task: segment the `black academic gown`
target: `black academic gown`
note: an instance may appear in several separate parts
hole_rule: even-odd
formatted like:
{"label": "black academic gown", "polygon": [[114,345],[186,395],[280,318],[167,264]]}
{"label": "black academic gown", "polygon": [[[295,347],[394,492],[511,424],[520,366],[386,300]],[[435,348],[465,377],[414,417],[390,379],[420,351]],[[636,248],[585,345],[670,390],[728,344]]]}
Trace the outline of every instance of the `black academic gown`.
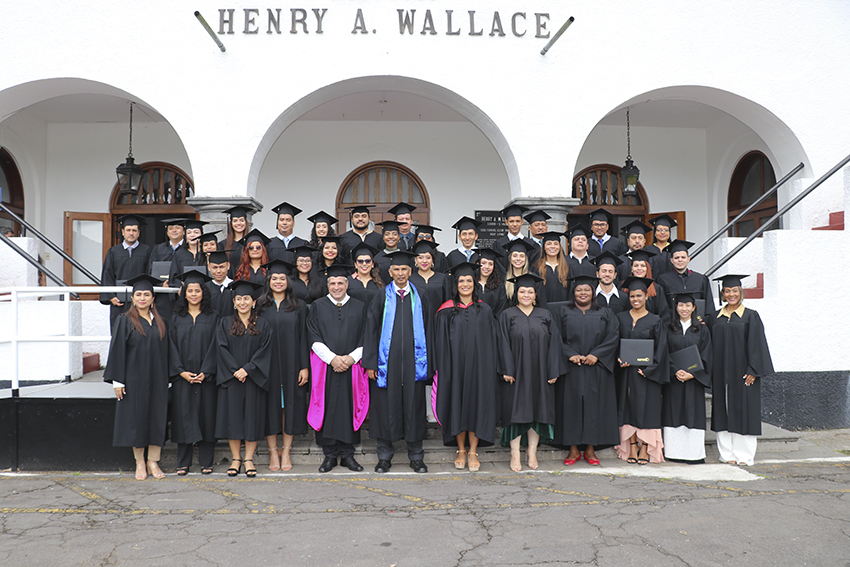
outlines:
{"label": "black academic gown", "polygon": [[208,281],[204,285],[211,299],[211,305],[218,319],[228,316],[232,316],[234,311],[233,300],[233,291],[225,287],[224,289],[212,281]]}
{"label": "black academic gown", "polygon": [[446,255],[447,271],[450,272],[452,267],[459,263],[468,261],[474,264],[480,262],[480,254],[473,252],[469,260],[467,260],[466,254],[461,252],[457,249],[453,249]]}
{"label": "black academic gown", "polygon": [[[150,270],[153,270],[153,262],[172,262],[176,253],[181,247],[173,249],[169,241],[155,245],[151,250],[150,259]],[[162,293],[155,296],[155,303],[159,314],[164,317],[166,321],[170,321],[174,306],[177,296],[169,293]],[[169,279],[169,286],[173,287],[179,285],[179,282],[172,283]]]}
{"label": "black academic gown", "polygon": [[[311,345],[317,342],[325,344],[331,352],[341,356],[348,355],[363,345],[364,329],[366,321],[366,305],[351,297],[342,307],[338,307],[325,295],[318,299],[311,305],[307,325],[307,342]],[[332,445],[338,442],[354,445],[361,442],[360,430],[353,430],[353,402],[352,373],[351,369],[341,373],[336,372],[328,364],[325,383],[325,405],[322,429],[316,432],[317,445]]]}
{"label": "black academic gown", "polygon": [[704,430],[706,426],[705,391],[711,384],[711,372],[713,360],[710,332],[707,326],[694,321],[695,327],[690,328],[684,333],[667,328],[668,340],[668,352],[672,354],[693,345],[698,347],[705,371],[699,372],[693,371],[694,378],[683,383],[675,377],[678,369],[670,358],[670,382],[663,387],[663,401],[662,422],[665,427],[677,427],[684,426],[690,429]]}
{"label": "black academic gown", "polygon": [[515,424],[555,424],[557,413],[555,391],[556,386],[547,382],[558,377],[565,371],[560,348],[561,339],[557,324],[548,309],[536,307],[527,316],[516,305],[503,311],[499,318],[499,326],[502,343],[501,354],[504,375],[515,377],[513,385],[500,379],[501,409],[501,420],[503,428]]}
{"label": "black academic gown", "polygon": [[496,425],[499,418],[499,383],[502,374],[501,363],[499,355],[501,343],[496,321],[489,306],[481,301],[476,304],[455,309],[453,301],[440,308],[434,317],[433,336],[433,346],[434,371],[437,375],[436,416],[442,427],[444,445],[457,445],[456,436],[463,432],[472,432],[479,438],[480,446],[491,446],[495,441]]}
{"label": "black academic gown", "polygon": [[340,240],[346,250],[350,251],[359,244],[364,242],[369,245],[380,250],[383,246],[382,237],[379,233],[374,231],[369,233],[363,238],[362,238],[352,230],[350,230],[340,235]]}
{"label": "black academic gown", "polygon": [[[662,385],[669,382],[669,368],[666,331],[660,317],[650,312],[638,320],[634,326],[630,310],[618,314],[620,339],[650,339],[654,341],[653,365],[641,367],[631,366],[617,369],[619,420],[620,425],[631,425],[639,429],[660,429],[662,425]],[[638,374],[639,369],[643,370],[644,376]]]}
{"label": "black academic gown", "polygon": [[[668,246],[661,250],[659,254],[650,258],[650,263],[652,267],[654,277],[657,278],[661,275],[668,272],[674,271],[671,261],[671,255],[668,250],[669,250],[669,243]],[[650,246],[655,246],[656,250],[659,248],[653,244]]]}
{"label": "black academic gown", "polygon": [[365,287],[356,275],[349,278],[348,295],[364,304],[364,306],[368,306],[377,294],[382,292],[384,288],[377,285],[374,280],[369,280]]}
{"label": "black academic gown", "polygon": [[568,266],[570,277],[574,277],[580,275],[595,277],[598,270],[591,260],[591,256],[587,253],[580,261],[572,256],[567,256]]}
{"label": "black academic gown", "polygon": [[[217,399],[218,390],[215,379],[217,346],[215,336],[218,320],[217,314],[212,312],[198,314],[195,320],[190,314],[182,315],[174,314],[168,329],[169,341],[169,374],[172,385],[171,440],[176,443],[191,444],[201,441],[216,442],[215,430]],[[179,375],[183,372],[204,373],[205,379],[199,384],[191,384]]]}
{"label": "black academic gown", "polygon": [[197,254],[193,254],[186,247],[180,247],[175,253],[172,259],[172,263],[169,272],[169,282],[178,282],[183,273],[186,266],[206,266],[206,255],[199,250]]}
{"label": "black academic gown", "polygon": [[[110,248],[106,255],[102,269],[101,280],[102,286],[116,286],[118,281],[125,281],[141,274],[149,274],[151,248],[140,242],[132,252],[123,248],[123,244],[119,244]],[[120,307],[111,304],[111,298],[116,297],[115,293],[101,293],[99,299],[101,303],[110,305],[110,326],[114,331],[116,318],[130,307],[132,303],[129,299]]]}
{"label": "black academic gown", "polygon": [[502,312],[508,308],[509,304],[506,294],[504,283],[491,290],[487,290],[479,281],[478,286],[479,297],[482,301],[488,304],[493,312],[494,316],[498,319]]}
{"label": "black academic gown", "polygon": [[[745,308],[742,318],[734,313],[728,318],[724,316],[717,317],[711,329],[713,358],[712,389],[713,393],[712,412],[712,430],[733,432],[743,435],[761,435],[761,416],[760,385],[763,378],[775,372],[773,366],[761,319],[756,311]],[[757,377],[752,386],[746,386],[743,377],[746,373]]]}
{"label": "black academic gown", "polygon": [[291,239],[287,247],[282,239],[276,235],[271,238],[269,243],[266,247],[267,254],[270,261],[278,259],[295,264],[295,259],[293,249],[307,244],[307,241],[299,237],[295,236]]}
{"label": "black academic gown", "polygon": [[[387,365],[387,388],[377,387],[377,380],[370,380],[370,437],[392,441],[403,439],[411,443],[425,438],[426,430],[425,381],[415,381],[413,314],[411,294],[407,294],[397,303]],[[364,369],[378,370],[378,355],[386,297],[384,289],[374,299],[367,310],[367,317],[364,338],[364,352],[362,362]],[[420,293],[426,338],[430,344],[431,309],[426,296]],[[428,348],[429,367],[433,364],[432,348]],[[426,376],[434,376],[430,368]]]}
{"label": "black academic gown", "polygon": [[[255,270],[253,267],[249,266],[248,269],[250,274],[247,280],[261,285],[265,285],[266,274],[266,270],[264,268],[260,267]],[[240,280],[244,280],[247,278],[240,278]]]}
{"label": "black academic gown", "polygon": [[[553,444],[564,447],[576,445],[611,446],[619,443],[619,427],[615,373],[620,336],[617,316],[609,308],[590,309],[584,313],[576,306],[563,306],[558,310],[559,324],[563,342],[562,346],[567,372],[556,384],[557,420]],[[575,355],[595,355],[598,360],[594,365],[576,364],[568,360]]]}
{"label": "black academic gown", "polygon": [[165,443],[168,403],[168,336],[161,338],[155,319],[151,325],[143,317],[139,320],[146,334],[139,333],[127,316],[118,316],[113,330],[108,359],[103,378],[108,383],[115,381],[125,384],[125,397],[116,403],[113,439],[113,446],[142,448],[150,445],[161,446]]}
{"label": "black academic gown", "polygon": [[627,252],[628,248],[620,239],[612,235],[608,240],[607,239],[601,248],[595,237],[588,238],[588,254],[592,257],[596,257],[604,251],[610,251],[616,256],[624,255]]}
{"label": "black academic gown", "polygon": [[543,285],[543,290],[547,303],[559,302],[564,301],[569,301],[571,297],[570,292],[571,287],[568,281],[566,286],[562,285],[558,278],[557,271],[547,264],[545,267],[545,275],[538,272],[536,266],[532,267],[531,271],[545,278]]}
{"label": "black academic gown", "polygon": [[308,307],[304,302],[299,302],[298,308],[292,311],[287,311],[274,303],[264,308],[260,313],[260,318],[267,321],[272,332],[271,347],[271,368],[269,378],[267,424],[266,435],[275,435],[282,432],[288,435],[300,435],[308,432],[306,419],[309,393],[309,385],[298,386],[298,377],[301,369],[309,369],[309,344],[306,334],[307,330],[306,326]]}
{"label": "black academic gown", "polygon": [[427,282],[424,279],[415,269],[414,273],[410,276],[409,280],[422,294],[427,296],[431,310],[430,316],[433,316],[443,303],[449,299],[451,291],[449,278],[446,274],[434,272]]}
{"label": "black academic gown", "polygon": [[[234,241],[231,247],[231,251],[229,254],[229,259],[230,267],[228,271],[228,277],[233,278],[241,262],[241,258],[243,247],[239,242]],[[224,239],[217,242],[217,250],[221,251],[226,249],[226,239]]]}
{"label": "black academic gown", "polygon": [[713,324],[716,314],[711,284],[705,275],[687,269],[681,274],[674,270],[662,274],[658,277],[658,281],[664,288],[667,295],[671,319],[676,316],[673,294],[685,292],[693,292],[697,294],[697,298],[705,300],[705,312],[698,313],[709,326]]}
{"label": "black academic gown", "polygon": [[627,295],[618,287],[617,291],[619,295],[612,295],[609,301],[605,296],[597,291],[596,296],[597,303],[599,307],[607,307],[615,314],[625,311],[630,310],[630,306]]}
{"label": "black academic gown", "polygon": [[400,250],[410,250],[416,242],[416,234],[412,231],[406,234],[399,234],[399,241],[398,245]]}
{"label": "black academic gown", "polygon": [[[326,281],[322,282],[321,277],[316,269],[310,271],[310,279],[311,283],[315,281],[318,282],[315,286],[309,286],[302,281],[299,276],[297,271],[293,272],[288,281],[291,283],[294,295],[301,301],[306,303],[308,306],[317,298],[327,294],[327,286]],[[324,287],[321,286],[324,282]]]}
{"label": "black academic gown", "polygon": [[[672,313],[667,298],[667,290],[657,281],[653,283],[656,291],[656,295],[652,297],[647,296],[646,303],[646,309],[650,312],[660,317],[665,328],[670,324]],[[628,295],[621,287],[619,290],[620,295],[624,297],[627,305],[626,310],[630,310],[631,306],[629,302]]]}
{"label": "black academic gown", "polygon": [[392,262],[391,256],[387,253],[385,249],[381,249],[374,257],[373,261],[378,268],[382,282],[391,282],[392,279],[389,273],[389,268]]}
{"label": "black academic gown", "polygon": [[[272,350],[270,324],[258,317],[256,325],[260,332],[257,336],[246,333],[240,336],[231,336],[230,331],[234,317],[225,317],[219,321],[216,334],[217,348],[217,361],[216,382],[219,388],[217,406],[216,437],[221,439],[255,441],[264,439],[266,430],[267,396],[270,385],[270,377]],[[244,382],[240,382],[232,375],[241,367],[249,374]]]}

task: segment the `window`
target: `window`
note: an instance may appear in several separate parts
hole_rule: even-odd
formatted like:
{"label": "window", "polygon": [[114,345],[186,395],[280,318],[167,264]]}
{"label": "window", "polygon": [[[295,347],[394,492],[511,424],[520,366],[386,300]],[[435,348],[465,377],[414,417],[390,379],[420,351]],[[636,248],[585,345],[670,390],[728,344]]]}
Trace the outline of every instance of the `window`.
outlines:
{"label": "window", "polygon": [[343,182],[338,192],[336,208],[336,217],[340,219],[339,233],[350,229],[347,225],[349,213],[345,208],[357,205],[374,205],[370,212],[371,219],[375,223],[394,219],[394,215],[386,212],[399,202],[405,202],[417,207],[412,216],[414,224],[429,224],[430,216],[429,198],[423,183],[413,171],[398,163],[381,161],[364,164],[350,173]]}
{"label": "window", "polygon": [[[766,156],[758,151],[752,151],[741,158],[734,171],[731,178],[728,195],[728,221],[732,220],[746,208],[754,202],[776,183],[775,173],[772,166]],[[777,211],[777,200],[775,195],[760,204],[737,222],[729,231],[730,236],[746,237],[750,235],[770,219]],[[778,221],[767,230],[780,228]]]}
{"label": "window", "polygon": [[[24,218],[24,197],[22,181],[19,171],[11,154],[4,148],[0,147],[0,201],[7,207],[20,217]],[[11,216],[4,211],[0,211],[0,227],[11,227],[16,235],[21,235],[21,227],[18,222],[13,221]]]}
{"label": "window", "polygon": [[610,234],[617,236],[621,227],[636,219],[645,221],[649,208],[645,190],[642,184],[638,182],[637,195],[625,197],[622,193],[622,183],[619,175],[622,167],[609,164],[597,164],[584,169],[573,178],[573,184],[572,196],[581,200],[580,205],[571,210],[570,217],[586,214],[598,208],[603,207],[614,215],[614,226],[610,227]]}

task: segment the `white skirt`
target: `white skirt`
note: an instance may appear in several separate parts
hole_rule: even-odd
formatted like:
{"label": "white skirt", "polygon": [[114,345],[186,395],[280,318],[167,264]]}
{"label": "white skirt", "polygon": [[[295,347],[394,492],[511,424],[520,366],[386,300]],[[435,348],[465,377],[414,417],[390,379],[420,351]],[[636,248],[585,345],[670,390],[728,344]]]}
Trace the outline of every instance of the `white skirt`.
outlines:
{"label": "white skirt", "polygon": [[673,459],[689,461],[697,461],[705,459],[706,455],[705,448],[705,431],[700,429],[690,429],[685,426],[663,428],[664,448],[664,456],[669,459]]}

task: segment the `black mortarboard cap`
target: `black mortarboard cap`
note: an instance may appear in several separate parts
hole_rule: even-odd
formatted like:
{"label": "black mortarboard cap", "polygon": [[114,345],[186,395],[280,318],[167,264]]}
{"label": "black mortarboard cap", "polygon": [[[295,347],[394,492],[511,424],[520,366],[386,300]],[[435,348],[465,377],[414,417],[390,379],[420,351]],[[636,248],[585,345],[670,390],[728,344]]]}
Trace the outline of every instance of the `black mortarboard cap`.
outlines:
{"label": "black mortarboard cap", "polygon": [[507,242],[502,245],[509,255],[515,252],[524,252],[528,257],[534,250],[536,245],[530,243],[522,238],[518,238]]}
{"label": "black mortarboard cap", "polygon": [[[630,251],[627,253],[632,261],[640,261],[649,262],[653,256],[658,255],[657,249],[656,247],[652,246],[653,247],[646,247],[638,250]],[[655,252],[651,249],[655,248]]]}
{"label": "black mortarboard cap", "polygon": [[603,208],[599,208],[587,214],[590,222],[599,221],[607,222],[610,225],[613,221],[613,215],[609,212]]}
{"label": "black mortarboard cap", "polygon": [[560,243],[560,239],[566,235],[566,233],[554,231],[550,231],[538,236],[544,243],[548,241],[556,241]]}
{"label": "black mortarboard cap", "polygon": [[203,244],[208,241],[217,242],[216,235],[222,231],[218,231],[208,232],[201,235],[198,239],[199,243]]}
{"label": "black mortarboard cap", "polygon": [[313,258],[313,254],[317,250],[314,248],[306,245],[302,245],[291,249],[290,250],[293,254],[296,259],[303,257]]}
{"label": "black mortarboard cap", "polygon": [[333,264],[327,268],[327,272],[326,273],[327,277],[347,277],[353,273],[355,269],[352,265],[346,264]]}
{"label": "black mortarboard cap", "polygon": [[392,220],[388,220],[376,224],[381,226],[383,232],[389,231],[393,231],[398,232],[399,230],[399,222]]}
{"label": "black mortarboard cap", "polygon": [[713,279],[713,281],[719,281],[721,289],[729,287],[742,287],[742,280],[749,275],[735,274],[728,274]]}
{"label": "black mortarboard cap", "polygon": [[591,233],[590,229],[583,224],[579,223],[569,227],[569,229],[567,232],[568,237],[571,241],[571,239],[576,236],[585,236],[586,238],[590,238]]}
{"label": "black mortarboard cap", "polygon": [[160,223],[167,227],[176,225],[183,226],[183,222],[187,219],[183,218],[167,218],[165,219],[159,219]]}
{"label": "black mortarboard cap", "polygon": [[234,296],[242,296],[249,295],[256,299],[256,298],[263,285],[247,280],[238,280],[231,282],[228,287],[233,292]]}
{"label": "black mortarboard cap", "polygon": [[599,268],[602,264],[608,264],[612,265],[616,267],[623,263],[623,261],[609,250],[604,250],[590,261]]}
{"label": "black mortarboard cap", "polygon": [[429,234],[433,235],[435,231],[441,231],[441,229],[430,225],[425,224],[416,225],[416,232],[417,236],[420,234]]}
{"label": "black mortarboard cap", "polygon": [[551,219],[551,216],[542,210],[534,210],[526,215],[524,218],[530,225],[534,222],[543,221]]}
{"label": "black mortarboard cap", "polygon": [[194,271],[204,274],[208,273],[207,267],[203,265],[190,265],[186,266],[183,266],[183,275],[184,277],[188,274]]}
{"label": "black mortarboard cap", "polygon": [[522,217],[529,209],[521,205],[515,204],[511,204],[501,210],[504,219],[509,219],[507,218],[518,216]]}
{"label": "black mortarboard cap", "polygon": [[388,210],[388,212],[397,216],[401,214],[409,214],[413,212],[417,207],[404,202],[400,202],[393,207]]}
{"label": "black mortarboard cap", "polygon": [[626,235],[627,237],[632,234],[640,234],[645,235],[652,230],[652,227],[644,223],[639,220],[635,220],[625,225],[621,230],[622,234]]}
{"label": "black mortarboard cap", "polygon": [[269,244],[270,240],[267,236],[262,233],[259,229],[254,228],[244,237],[238,242],[246,247],[251,242],[257,241],[262,243],[265,247]]}
{"label": "black mortarboard cap", "polygon": [[271,209],[279,216],[283,214],[288,214],[294,217],[303,211],[287,202],[284,202]]}
{"label": "black mortarboard cap", "polygon": [[543,281],[543,278],[536,274],[529,271],[528,273],[513,277],[508,280],[514,284],[515,288],[524,287],[534,287],[536,283]]}
{"label": "black mortarboard cap", "polygon": [[244,206],[238,205],[225,210],[223,212],[228,215],[232,218],[247,218],[248,212],[255,212],[255,209]]}
{"label": "black mortarboard cap", "polygon": [[262,268],[266,269],[268,275],[275,274],[281,274],[279,273],[287,274],[291,272],[295,269],[294,265],[290,263],[280,259],[274,259],[267,263],[262,265]]}
{"label": "black mortarboard cap", "polygon": [[451,226],[458,231],[470,230],[471,229],[477,232],[479,228],[482,224],[481,221],[471,218],[467,216],[464,216]]}
{"label": "black mortarboard cap", "polygon": [[391,265],[401,265],[412,266],[415,255],[411,252],[404,250],[398,250],[388,255],[391,260]]}
{"label": "black mortarboard cap", "polygon": [[459,277],[469,275],[475,277],[476,270],[479,268],[478,264],[472,263],[465,261],[463,261],[456,264],[451,268],[450,272],[452,276],[456,281]]}
{"label": "black mortarboard cap", "polygon": [[668,292],[667,294],[671,299],[673,304],[681,302],[688,302],[692,303],[696,305],[695,299],[702,298],[702,292],[697,290],[691,291],[684,291]]}
{"label": "black mortarboard cap", "polygon": [[230,261],[230,254],[233,250],[217,250],[208,254],[208,263],[217,264],[222,264]]}
{"label": "black mortarboard cap", "polygon": [[140,291],[149,291],[153,292],[154,287],[161,286],[162,283],[159,279],[147,274],[140,274],[127,280],[126,284],[133,287],[133,292]]}
{"label": "black mortarboard cap", "polygon": [[435,254],[436,249],[439,245],[433,241],[422,240],[415,243],[410,250],[412,252],[416,255],[427,253]]}
{"label": "black mortarboard cap", "polygon": [[671,255],[676,252],[682,252],[680,251],[688,252],[689,248],[693,246],[693,242],[686,241],[686,240],[677,239],[671,242],[667,248],[667,250]]}
{"label": "black mortarboard cap", "polygon": [[326,222],[329,226],[333,224],[338,222],[338,219],[334,217],[328,213],[322,210],[313,215],[307,218],[309,221],[315,224],[319,222]]}
{"label": "black mortarboard cap", "polygon": [[579,274],[569,278],[573,285],[575,287],[579,285],[584,285],[586,284],[592,287],[598,285],[599,278],[593,275],[583,274]]}
{"label": "black mortarboard cap", "polygon": [[677,226],[677,222],[669,214],[663,214],[648,221],[655,227],[659,225],[671,227],[671,228]]}
{"label": "black mortarboard cap", "polygon": [[122,228],[126,226],[139,226],[140,228],[145,225],[144,218],[134,214],[128,214],[120,217],[118,220]]}
{"label": "black mortarboard cap", "polygon": [[322,248],[326,242],[331,242],[336,244],[338,249],[339,249],[340,245],[341,237],[337,236],[328,236],[324,237],[321,237],[322,243]]}
{"label": "black mortarboard cap", "polygon": [[482,258],[487,259],[496,262],[502,256],[494,250],[490,248],[477,248],[473,250]]}
{"label": "black mortarboard cap", "polygon": [[374,258],[375,254],[377,254],[378,250],[372,246],[364,242],[360,242],[354,246],[351,250],[350,254],[352,260],[356,260],[358,256],[368,255]]}
{"label": "black mortarboard cap", "polygon": [[186,271],[179,277],[182,281],[185,286],[192,283],[197,283],[201,285],[209,281],[212,281],[212,278],[204,272],[196,269],[192,270]]}
{"label": "black mortarboard cap", "polygon": [[623,289],[627,289],[630,291],[637,291],[635,290],[647,291],[648,287],[652,284],[654,280],[650,278],[641,277],[633,276],[629,276],[624,280],[622,285]]}
{"label": "black mortarboard cap", "polygon": [[374,207],[374,205],[356,205],[346,208],[350,214],[359,213],[370,213],[370,209]]}
{"label": "black mortarboard cap", "polygon": [[185,229],[199,229],[203,230],[203,227],[209,222],[195,219],[184,219],[181,223]]}

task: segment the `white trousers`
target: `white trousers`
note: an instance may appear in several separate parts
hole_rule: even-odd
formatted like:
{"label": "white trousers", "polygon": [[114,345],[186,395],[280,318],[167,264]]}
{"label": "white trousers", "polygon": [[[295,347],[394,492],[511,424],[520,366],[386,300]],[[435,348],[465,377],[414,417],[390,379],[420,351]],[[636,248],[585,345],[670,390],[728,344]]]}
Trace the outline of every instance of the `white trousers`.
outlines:
{"label": "white trousers", "polygon": [[717,446],[720,456],[720,460],[724,462],[736,462],[751,466],[754,464],[754,459],[757,448],[757,436],[743,435],[726,431],[718,431],[716,435]]}

